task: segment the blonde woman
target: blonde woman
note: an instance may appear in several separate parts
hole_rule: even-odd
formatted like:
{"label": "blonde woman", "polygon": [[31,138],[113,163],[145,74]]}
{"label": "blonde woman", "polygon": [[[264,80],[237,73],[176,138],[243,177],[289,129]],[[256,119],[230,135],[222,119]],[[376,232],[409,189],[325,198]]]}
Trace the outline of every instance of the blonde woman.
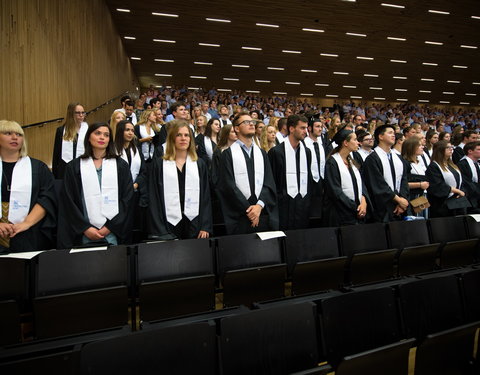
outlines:
{"label": "blonde woman", "polygon": [[116,130],[116,127],[119,122],[125,120],[126,118],[126,116],[124,112],[116,110],[117,111],[114,111],[110,119],[110,120],[109,124],[111,128],[113,133],[115,134]]}
{"label": "blonde woman", "polygon": [[264,127],[261,134],[260,139],[260,147],[267,152],[272,148],[276,146],[276,130],[275,126],[274,126],[270,124],[269,125]]}
{"label": "blonde woman", "polygon": [[157,145],[159,137],[158,138],[159,129],[156,123],[157,119],[154,109],[148,109],[143,112],[140,120],[135,126],[135,135],[138,141],[141,146],[142,155],[144,159],[147,163],[151,162],[153,158],[155,148]]}

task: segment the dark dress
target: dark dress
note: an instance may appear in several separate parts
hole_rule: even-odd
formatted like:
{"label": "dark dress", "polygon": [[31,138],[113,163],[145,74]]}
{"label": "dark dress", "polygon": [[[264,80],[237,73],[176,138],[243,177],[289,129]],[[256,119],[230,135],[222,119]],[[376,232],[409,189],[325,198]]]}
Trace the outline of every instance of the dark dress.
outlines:
{"label": "dark dress", "polygon": [[[82,245],[82,237],[85,230],[92,226],[89,221],[84,209],[84,203],[80,165],[80,158],[76,158],[67,164],[64,180],[63,188],[60,196],[59,209],[59,216],[57,236],[57,248],[62,249],[66,249]],[[104,224],[116,237],[119,245],[127,243],[132,230],[132,221],[127,218],[131,213],[131,207],[133,196],[133,184],[130,169],[127,163],[118,156],[117,161],[118,191],[118,197],[119,213]]]}
{"label": "dark dress", "polygon": [[[295,198],[290,197],[287,192],[286,169],[285,144],[286,139],[285,142],[270,149],[268,154],[271,165],[277,191],[277,195],[280,225],[280,230],[301,229],[309,227],[310,210],[313,184],[313,179],[311,173],[311,152],[306,146],[305,148],[307,163],[308,181],[307,193],[303,198],[299,192]],[[299,166],[300,162],[300,147],[297,147],[296,153],[297,179],[298,182],[300,170]]]}
{"label": "dark dress", "polygon": [[[32,170],[32,189],[29,213],[37,203],[45,209],[46,213],[45,217],[29,229],[16,235],[16,236],[10,239],[10,246],[8,249],[4,248],[0,249],[2,251],[13,253],[17,252],[34,251],[50,249],[55,247],[55,232],[57,221],[57,201],[54,186],[54,179],[52,174],[44,162],[30,157]],[[10,194],[4,186],[4,179],[2,179],[2,201],[9,202]],[[3,173],[9,174],[6,169],[4,164],[11,164],[11,172],[13,172],[14,163],[4,163]]]}
{"label": "dark dress", "polygon": [[[278,230],[278,215],[276,189],[270,164],[266,152],[260,149],[264,162],[264,179],[262,188],[258,198],[256,197],[252,184],[254,180],[254,153],[252,149],[252,157],[249,157],[243,149],[242,149],[247,165],[247,170],[252,192],[252,194],[247,200],[236,185],[233,168],[232,155],[231,149],[229,148],[221,153],[218,171],[218,182],[216,188],[218,194],[225,223],[225,227],[228,234],[240,234],[274,230]],[[261,212],[259,223],[258,227],[251,227],[251,223],[246,214],[246,210],[252,205],[255,205],[260,199],[265,205]]]}
{"label": "dark dress", "polygon": [[198,216],[191,221],[183,214],[185,195],[185,172],[186,162],[181,172],[177,169],[182,217],[181,221],[175,226],[169,223],[166,216],[164,196],[163,169],[163,158],[155,158],[152,163],[151,178],[149,178],[149,202],[148,229],[149,237],[153,239],[177,239],[196,238],[201,230],[208,232],[212,234],[213,230],[212,217],[212,211],[210,197],[209,177],[206,165],[199,159],[197,163],[199,175],[200,195],[199,211]]}
{"label": "dark dress", "polygon": [[[59,126],[56,130],[54,142],[54,146],[52,160],[52,171],[55,179],[63,179],[65,173],[65,169],[67,164],[62,158],[62,148],[63,138],[64,126]],[[73,142],[73,159],[81,155],[76,155],[77,143],[77,137]]]}
{"label": "dark dress", "polygon": [[480,180],[480,176],[477,177],[478,182],[473,181],[472,171],[470,167],[469,162],[465,159],[458,161],[457,166],[461,172],[464,186],[467,196],[473,207],[467,209],[468,213],[476,214],[480,213]]}
{"label": "dark dress", "polygon": [[[211,160],[207,153],[205,145],[205,135],[203,134],[199,134],[195,139],[195,143],[197,147],[197,151],[198,157],[204,161],[209,168],[211,167]],[[216,148],[216,143],[212,141],[212,152],[214,152]],[[213,159],[213,155],[212,153],[212,157]]]}

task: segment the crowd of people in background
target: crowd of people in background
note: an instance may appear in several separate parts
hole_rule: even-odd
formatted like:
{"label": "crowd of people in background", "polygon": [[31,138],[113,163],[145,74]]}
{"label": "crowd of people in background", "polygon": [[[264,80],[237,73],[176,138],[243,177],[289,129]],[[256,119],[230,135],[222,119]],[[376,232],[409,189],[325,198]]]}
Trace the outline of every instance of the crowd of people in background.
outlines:
{"label": "crowd of people in background", "polygon": [[328,107],[315,104],[308,100],[283,97],[263,97],[240,92],[222,92],[213,88],[207,91],[153,86],[137,97],[121,97],[121,105],[106,121],[88,125],[84,107],[79,103],[69,103],[63,125],[56,130],[51,173],[43,162],[28,157],[24,134],[20,125],[12,121],[0,120],[0,150],[2,174],[2,218],[0,224],[0,250],[10,252],[107,244],[112,245],[159,239],[207,238],[215,234],[214,226],[223,225],[228,235],[263,231],[299,229],[318,226],[337,226],[480,213],[480,143],[477,138],[480,127],[480,112],[437,108],[407,104],[398,105],[345,102]]}

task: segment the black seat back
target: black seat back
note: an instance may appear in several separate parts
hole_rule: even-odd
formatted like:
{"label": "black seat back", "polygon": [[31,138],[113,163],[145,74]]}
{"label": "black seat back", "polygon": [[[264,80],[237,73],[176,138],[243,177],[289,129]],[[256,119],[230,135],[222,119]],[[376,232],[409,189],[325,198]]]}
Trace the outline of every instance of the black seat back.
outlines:
{"label": "black seat back", "polygon": [[447,242],[454,241],[466,240],[468,238],[466,230],[465,217],[463,216],[451,216],[445,217],[433,218],[429,220],[430,232],[431,237],[430,240],[431,243],[439,243],[443,244]]}
{"label": "black seat back", "polygon": [[342,255],[350,256],[356,253],[383,250],[388,249],[388,246],[385,229],[385,224],[381,223],[372,223],[374,224],[354,225],[339,228],[339,233],[341,248]]}
{"label": "black seat back", "polygon": [[411,247],[415,246],[426,245],[430,243],[428,228],[426,220],[414,220],[410,221],[396,221],[388,223],[388,236],[390,248],[396,248],[400,250],[406,247]]}

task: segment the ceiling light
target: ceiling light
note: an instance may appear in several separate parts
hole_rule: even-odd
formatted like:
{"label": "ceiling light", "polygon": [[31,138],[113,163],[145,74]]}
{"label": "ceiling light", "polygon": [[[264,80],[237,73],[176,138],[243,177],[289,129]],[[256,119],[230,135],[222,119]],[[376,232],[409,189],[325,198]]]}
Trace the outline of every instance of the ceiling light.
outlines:
{"label": "ceiling light", "polygon": [[230,66],[234,67],[239,68],[250,68],[250,66],[248,65],[233,64]]}
{"label": "ceiling light", "polygon": [[136,40],[136,37],[126,36],[124,36],[124,39],[131,40]]}
{"label": "ceiling light", "polygon": [[[472,19],[480,19],[480,16],[471,16]],[[118,10],[118,9],[117,8],[117,10]]]}
{"label": "ceiling light", "polygon": [[428,10],[429,13],[440,14],[444,15],[448,15],[451,13],[446,11],[432,10]]}
{"label": "ceiling light", "polygon": [[408,101],[408,99],[400,98],[395,100],[399,101]]}
{"label": "ceiling light", "polygon": [[385,100],[385,98],[381,97],[374,97],[374,100]]}
{"label": "ceiling light", "polygon": [[197,43],[201,46],[214,47],[220,47],[220,44],[204,43]]}
{"label": "ceiling light", "polygon": [[277,67],[267,67],[267,69],[272,70],[277,70],[281,71],[285,70],[285,68]]}
{"label": "ceiling light", "polygon": [[458,104],[465,105],[470,105],[470,103],[468,102],[461,102]]}
{"label": "ceiling light", "polygon": [[362,99],[362,96],[350,96],[350,98],[355,99]]}
{"label": "ceiling light", "polygon": [[255,82],[260,83],[271,83],[271,81],[269,80],[255,80]]}
{"label": "ceiling light", "polygon": [[390,62],[397,63],[408,63],[406,62],[408,61],[404,60],[391,59]]}
{"label": "ceiling light", "polygon": [[440,101],[440,103],[445,104],[450,104],[450,102],[448,101]]}
{"label": "ceiling light", "polygon": [[256,47],[252,47],[242,46],[241,48],[245,50],[250,50],[261,51],[262,49],[263,48]]}
{"label": "ceiling light", "polygon": [[346,88],[356,89],[356,86],[350,85],[344,85],[341,87]]}
{"label": "ceiling light", "polygon": [[302,69],[301,72],[313,73],[317,73],[317,70]]}
{"label": "ceiling light", "polygon": [[408,89],[395,89],[395,91],[404,92],[408,91]]}
{"label": "ceiling light", "polygon": [[435,81],[435,79],[429,78],[421,78],[421,81],[426,81],[431,82]]}
{"label": "ceiling light", "polygon": [[389,3],[381,3],[381,6],[388,7],[398,8],[403,9],[406,7],[402,5],[391,4]]}
{"label": "ceiling light", "polygon": [[287,92],[283,92],[276,91],[272,92],[275,94],[282,95],[287,95]]}
{"label": "ceiling light", "polygon": [[195,79],[207,79],[207,77],[203,76],[190,76],[190,78]]}
{"label": "ceiling light", "polygon": [[453,95],[455,93],[453,92],[444,91],[443,94],[449,95]]}
{"label": "ceiling light", "polygon": [[326,94],[326,97],[338,97],[338,95],[332,94]]}
{"label": "ceiling light", "polygon": [[130,10],[128,9],[117,8],[116,10],[119,12],[123,12],[130,13]]}
{"label": "ceiling light", "polygon": [[210,18],[206,18],[207,21],[216,22],[227,23],[231,23],[231,20],[225,19]]}
{"label": "ceiling light", "polygon": [[383,88],[379,87],[369,87],[369,89],[374,90],[383,90]]}
{"label": "ceiling light", "polygon": [[256,23],[256,26],[263,27],[278,28],[279,28],[279,25],[272,24]]}
{"label": "ceiling light", "polygon": [[294,85],[301,85],[299,84],[301,83],[297,82],[286,81],[285,84]]}
{"label": "ceiling light", "polygon": [[172,40],[157,39],[153,39],[154,42],[169,43],[176,43],[176,41]]}
{"label": "ceiling light", "polygon": [[260,91],[256,90],[246,90],[247,93],[260,93]]}
{"label": "ceiling light", "polygon": [[315,86],[326,87],[330,86],[328,85],[330,84],[322,83],[315,83]]}
{"label": "ceiling light", "polygon": [[408,78],[404,76],[394,76],[391,78],[396,79],[404,79],[404,80]]}
{"label": "ceiling light", "polygon": [[175,60],[167,59],[154,59],[154,61],[159,62],[164,62],[173,63],[174,61]]}
{"label": "ceiling light", "polygon": [[320,53],[321,56],[328,57],[338,57],[338,54],[324,53]]}
{"label": "ceiling light", "polygon": [[441,42],[427,41],[423,42],[426,44],[433,45],[440,45],[440,46],[444,44]]}
{"label": "ceiling light", "polygon": [[417,101],[420,102],[429,103],[429,100],[421,99]]}
{"label": "ceiling light", "polygon": [[156,73],[155,76],[166,77],[172,77],[172,74],[166,74],[160,73]]}
{"label": "ceiling light", "polygon": [[309,93],[302,93],[299,95],[304,96],[313,96],[313,94]]}
{"label": "ceiling light", "polygon": [[408,39],[399,37],[394,37],[388,36],[387,38],[388,40],[401,41],[405,41]]}
{"label": "ceiling light", "polygon": [[478,94],[472,93],[465,93],[466,96],[475,96]]}
{"label": "ceiling light", "polygon": [[188,90],[198,90],[201,88],[195,87],[187,87]]}
{"label": "ceiling light", "polygon": [[422,62],[422,65],[429,66],[438,66],[438,64],[436,63],[426,62]]}
{"label": "ceiling light", "polygon": [[375,58],[371,57],[358,56],[355,58],[362,60],[375,60],[373,59]]}
{"label": "ceiling light", "polygon": [[460,81],[454,80],[447,80],[447,83],[451,83],[458,84],[460,83]]}
{"label": "ceiling light", "polygon": [[321,29],[303,28],[302,28],[302,31],[315,32],[322,33],[325,31]]}
{"label": "ceiling light", "polygon": [[201,62],[195,61],[194,64],[201,65],[213,65],[213,63],[209,62]]}
{"label": "ceiling light", "polygon": [[461,48],[473,49],[477,49],[478,48],[477,46],[467,45],[460,45]]}
{"label": "ceiling light", "polygon": [[297,54],[301,54],[302,53],[301,51],[289,50],[282,50],[283,53]]}
{"label": "ceiling light", "polygon": [[162,13],[152,12],[152,15],[159,16],[170,17],[177,18],[180,17],[176,14]]}
{"label": "ceiling light", "polygon": [[429,90],[419,90],[420,93],[431,93],[431,91]]}
{"label": "ceiling light", "polygon": [[458,65],[454,65],[451,67],[456,68],[463,69],[467,69],[468,67],[469,66]]}
{"label": "ceiling light", "polygon": [[131,60],[141,60],[141,58],[139,57],[131,57]]}
{"label": "ceiling light", "polygon": [[347,72],[333,72],[333,74],[340,75],[349,75],[349,73]]}
{"label": "ceiling light", "polygon": [[364,74],[365,77],[373,77],[377,78],[380,76],[376,74]]}
{"label": "ceiling light", "polygon": [[480,85],[480,82],[472,82],[473,85]]}
{"label": "ceiling light", "polygon": [[230,81],[239,81],[239,79],[237,78],[223,78],[223,80]]}
{"label": "ceiling light", "polygon": [[224,92],[229,92],[233,90],[229,89],[223,89],[219,88],[218,90],[217,88],[217,91]]}
{"label": "ceiling light", "polygon": [[368,34],[354,33],[350,32],[346,32],[346,35],[353,36],[362,37],[366,37],[367,35]]}

